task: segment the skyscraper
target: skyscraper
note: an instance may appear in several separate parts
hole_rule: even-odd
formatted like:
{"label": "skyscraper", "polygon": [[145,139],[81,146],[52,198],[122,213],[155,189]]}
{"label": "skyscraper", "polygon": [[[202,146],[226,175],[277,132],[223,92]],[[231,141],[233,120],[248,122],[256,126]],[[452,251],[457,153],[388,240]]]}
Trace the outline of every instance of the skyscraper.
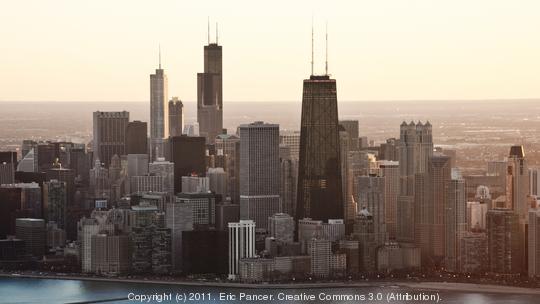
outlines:
{"label": "skyscraper", "polygon": [[358,150],[359,148],[359,124],[358,120],[340,120],[338,124],[342,125],[349,136],[349,146],[350,150]]}
{"label": "skyscraper", "polygon": [[296,209],[297,187],[298,159],[293,158],[291,148],[290,146],[284,144],[280,144],[280,184],[281,212],[294,216]]}
{"label": "skyscraper", "polygon": [[107,169],[113,155],[125,155],[126,137],[126,130],[129,120],[129,112],[125,111],[119,112],[105,112],[97,111],[93,113],[93,141],[94,161],[99,159]]}
{"label": "skyscraper", "polygon": [[396,240],[397,220],[397,200],[399,193],[399,162],[393,161],[382,161],[379,165],[379,170],[380,174],[385,180],[385,220],[387,228],[389,240],[390,239]]}
{"label": "skyscraper", "polygon": [[175,178],[174,183],[174,189],[175,193],[182,192],[182,176],[189,176],[194,175],[201,176],[205,176],[206,171],[205,154],[205,139],[202,137],[193,137],[184,135],[182,136],[170,137],[168,141],[169,153],[170,161],[174,163],[174,174]]}
{"label": "skyscraper", "polygon": [[415,242],[417,246],[421,248],[422,258],[423,265],[439,265],[445,257],[445,210],[447,199],[447,187],[451,178],[450,157],[438,154],[429,158],[427,172],[423,174],[419,173],[415,175],[415,189],[414,212]]}
{"label": "skyscraper", "polygon": [[452,179],[448,182],[447,189],[447,194],[445,208],[445,268],[451,271],[455,271],[459,270],[460,244],[461,237],[464,236],[467,230],[466,211],[466,203],[465,182],[459,171],[452,169]]}
{"label": "skyscraper", "polygon": [[286,145],[291,148],[290,149],[290,155],[292,159],[298,161],[299,157],[300,143],[300,132],[298,131],[280,131],[280,145]]}
{"label": "skyscraper", "polygon": [[29,218],[16,218],[16,237],[24,241],[25,243],[26,253],[40,258],[45,253],[46,245],[46,231],[45,222],[43,219]]}
{"label": "skyscraper", "polygon": [[182,101],[177,98],[179,97],[172,97],[168,104],[169,118],[169,136],[181,136],[184,128],[184,116],[183,105]]}
{"label": "skyscraper", "polygon": [[495,208],[488,211],[487,216],[488,253],[489,257],[489,270],[492,272],[505,274],[514,273],[520,273],[522,270],[524,254],[523,249],[523,241],[522,234],[520,230],[519,217],[513,210],[499,208]]}
{"label": "skyscraper", "polygon": [[528,231],[528,273],[529,277],[540,277],[540,209],[531,209],[528,214],[529,218]]}
{"label": "skyscraper", "polygon": [[398,241],[403,242],[411,243],[415,241],[415,217],[414,215],[416,175],[426,173],[427,171],[429,158],[433,153],[432,126],[429,121],[424,124],[420,122],[416,124],[412,121],[408,124],[403,122],[400,127],[399,153],[400,169],[400,194],[398,198],[397,207],[398,214],[397,221],[397,232],[396,236]]}
{"label": "skyscraper", "polygon": [[150,151],[151,159],[154,160],[158,157],[163,157],[164,149],[163,145],[164,139],[169,137],[169,124],[168,120],[169,116],[168,111],[169,110],[168,103],[168,83],[167,78],[161,66],[161,52],[159,58],[159,66],[155,73],[150,75],[150,147],[151,147]]}
{"label": "skyscraper", "polygon": [[296,220],[308,217],[317,220],[340,219],[344,218],[340,153],[336,83],[336,79],[330,79],[329,75],[316,76],[311,74],[310,79],[304,80],[303,90],[302,107],[298,185]]}
{"label": "skyscraper", "polygon": [[229,272],[228,279],[235,280],[239,272],[239,260],[244,258],[255,257],[255,229],[256,225],[254,221],[248,220],[241,220],[238,222],[228,223],[229,235]]}
{"label": "skyscraper", "polygon": [[420,122],[416,124],[411,121],[408,125],[404,121],[400,127],[400,137],[399,146],[400,154],[399,158],[400,162],[400,174],[401,178],[400,187],[400,195],[414,195],[414,175],[417,173],[423,173],[427,172],[429,158],[433,153],[432,126],[429,121],[424,124]]}
{"label": "skyscraper", "polygon": [[0,184],[9,184],[14,183],[14,176],[16,168],[17,162],[17,152],[13,151],[0,151]]}
{"label": "skyscraper", "polygon": [[385,206],[386,206],[385,199],[385,178],[377,176],[360,176],[356,179],[358,198],[358,203],[362,208],[366,208],[371,213],[373,220],[375,241],[379,246],[385,244],[387,240],[386,224],[385,221],[386,217]]}
{"label": "skyscraper", "polygon": [[174,196],[174,165],[172,162],[166,161],[162,158],[158,158],[153,162],[149,164],[149,173],[157,176],[161,176],[163,179],[163,191],[168,193]]}
{"label": "skyscraper", "polygon": [[58,224],[58,228],[65,228],[66,219],[67,203],[67,184],[63,182],[54,179],[44,183],[43,188],[43,199],[44,217],[48,222],[53,221]]}
{"label": "skyscraper", "polygon": [[267,229],[268,217],[279,212],[280,196],[280,173],[279,150],[279,125],[260,122],[253,122],[255,123],[241,125],[239,129],[241,141],[240,148],[240,218],[254,220],[258,229]]}
{"label": "skyscraper", "polygon": [[215,147],[218,155],[222,154],[225,160],[224,168],[227,174],[228,186],[228,196],[230,196],[234,204],[239,204],[239,183],[240,161],[240,138],[235,135],[221,134],[216,137],[215,142]]}
{"label": "skyscraper", "polygon": [[222,84],[222,46],[218,45],[217,28],[216,29],[216,40],[213,44],[208,39],[208,45],[204,46],[204,72],[197,74],[197,119],[200,129],[200,135],[206,137],[206,143],[214,143],[216,136],[222,133],[223,125],[223,107]]}
{"label": "skyscraper", "polygon": [[523,146],[512,146],[508,158],[507,169],[506,186],[507,208],[512,209],[519,215],[522,222],[527,218],[527,214],[529,210],[527,196],[529,193],[529,181],[527,163],[524,151]]}
{"label": "skyscraper", "polygon": [[132,121],[127,124],[126,135],[126,142],[125,153],[126,155],[131,154],[148,154],[147,131],[147,123],[140,121]]}

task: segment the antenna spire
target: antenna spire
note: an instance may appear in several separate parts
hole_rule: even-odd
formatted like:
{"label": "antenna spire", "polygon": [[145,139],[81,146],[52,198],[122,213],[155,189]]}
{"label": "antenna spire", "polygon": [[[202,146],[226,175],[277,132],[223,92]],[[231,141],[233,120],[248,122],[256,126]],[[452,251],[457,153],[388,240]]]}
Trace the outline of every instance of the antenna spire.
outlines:
{"label": "antenna spire", "polygon": [[161,48],[159,43],[158,47],[159,61],[159,69],[161,69]]}
{"label": "antenna spire", "polygon": [[313,15],[312,17],[312,23],[311,30],[312,28],[311,35],[311,75],[314,75],[314,30],[313,19]]}
{"label": "antenna spire", "polygon": [[218,22],[216,22],[216,45],[218,45]]}
{"label": "antenna spire", "polygon": [[207,36],[208,44],[210,44],[210,19],[208,15],[207,22]]}
{"label": "antenna spire", "polygon": [[326,53],[325,70],[325,75],[328,75],[328,22],[326,22]]}

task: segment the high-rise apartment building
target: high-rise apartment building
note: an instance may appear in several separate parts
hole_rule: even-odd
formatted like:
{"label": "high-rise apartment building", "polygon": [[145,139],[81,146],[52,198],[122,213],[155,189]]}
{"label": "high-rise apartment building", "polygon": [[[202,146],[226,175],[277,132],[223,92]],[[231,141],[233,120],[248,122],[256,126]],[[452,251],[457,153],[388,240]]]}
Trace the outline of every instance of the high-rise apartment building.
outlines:
{"label": "high-rise apartment building", "polygon": [[445,253],[445,211],[447,199],[447,187],[451,179],[450,157],[438,154],[429,157],[427,172],[423,174],[416,174],[415,179],[415,194],[414,199],[415,209],[415,241],[417,246],[421,248],[422,258],[423,265],[440,265],[444,259]]}
{"label": "high-rise apartment building", "polygon": [[387,229],[389,239],[395,240],[397,233],[397,207],[399,192],[399,162],[393,161],[381,161],[379,164],[379,173],[384,179],[385,190],[384,191],[385,199],[384,197],[385,207],[385,221]]}
{"label": "high-rise apartment building", "polygon": [[379,176],[371,175],[369,176],[361,176],[357,177],[356,182],[358,196],[357,201],[361,208],[366,208],[371,213],[374,226],[374,235],[376,243],[383,246],[387,241],[386,221],[385,223],[386,215],[385,208],[386,204],[385,199],[385,178]]}
{"label": "high-rise apartment building", "polygon": [[540,277],[540,209],[531,209],[528,215],[529,219],[528,228],[528,277]]}
{"label": "high-rise apartment building", "polygon": [[447,186],[447,191],[445,207],[445,257],[444,264],[446,268],[451,271],[457,271],[459,268],[460,246],[460,240],[467,231],[466,209],[467,207],[465,188],[465,182],[458,170],[452,169],[452,177]]}
{"label": "high-rise apartment building", "polygon": [[93,142],[94,160],[100,160],[108,169],[112,156],[116,154],[120,156],[125,154],[126,142],[126,131],[129,120],[129,112],[125,111],[119,112],[105,112],[97,111],[93,113]]}
{"label": "high-rise apartment building", "polygon": [[268,217],[279,212],[280,198],[280,173],[279,150],[279,125],[260,122],[256,122],[249,124],[244,124],[239,127],[241,140],[240,151],[240,218],[245,220],[249,219],[254,221],[259,229],[267,229]]}
{"label": "high-rise apartment building", "polygon": [[228,278],[231,280],[235,280],[239,273],[239,263],[240,259],[255,257],[255,231],[256,225],[254,221],[250,220],[241,220],[238,222],[232,222],[228,224],[229,234],[229,251],[228,255],[229,259],[229,273]]}
{"label": "high-rise apartment building", "polygon": [[495,208],[488,211],[487,216],[488,253],[489,257],[489,271],[496,273],[508,274],[513,273],[520,273],[523,269],[524,256],[523,247],[524,240],[521,233],[519,215],[510,209]]}
{"label": "high-rise apartment building", "polygon": [[128,235],[111,235],[104,233],[101,233],[91,236],[91,272],[96,274],[115,275],[124,274],[129,272],[130,268],[129,241],[130,242]]}
{"label": "high-rise apartment building", "polygon": [[190,231],[194,229],[194,217],[192,205],[184,203],[186,201],[179,200],[175,200],[166,204],[165,219],[167,228],[171,229],[172,245],[172,267],[174,271],[180,271],[182,267],[182,231]]}
{"label": "high-rise apartment building", "polygon": [[66,183],[56,180],[51,180],[44,183],[43,188],[43,199],[44,217],[48,222],[52,221],[56,223],[59,228],[65,228],[66,221],[67,207],[67,187]]}
{"label": "high-rise apartment building", "polygon": [[426,173],[428,169],[428,161],[433,153],[432,126],[429,121],[424,124],[420,122],[416,124],[412,121],[408,124],[403,122],[400,127],[399,151],[400,171],[400,196],[398,197],[397,240],[401,242],[413,243],[415,240],[415,214],[414,210],[415,200],[415,175]]}

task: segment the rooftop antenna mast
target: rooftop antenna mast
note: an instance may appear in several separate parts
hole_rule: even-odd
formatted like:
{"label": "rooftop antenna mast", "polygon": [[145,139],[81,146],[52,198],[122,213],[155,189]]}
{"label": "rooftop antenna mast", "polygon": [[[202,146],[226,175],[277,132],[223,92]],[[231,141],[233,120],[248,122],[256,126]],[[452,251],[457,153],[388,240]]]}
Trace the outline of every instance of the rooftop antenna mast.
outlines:
{"label": "rooftop antenna mast", "polygon": [[161,71],[161,48],[159,43],[158,48],[159,64],[159,68]]}
{"label": "rooftop antenna mast", "polygon": [[210,44],[210,20],[208,15],[207,24],[207,36],[208,44]]}
{"label": "rooftop antenna mast", "polygon": [[218,22],[216,22],[216,45],[218,45]]}
{"label": "rooftop antenna mast", "polygon": [[325,70],[325,75],[328,75],[328,22],[326,22],[326,53]]}
{"label": "rooftop antenna mast", "polygon": [[313,15],[312,18],[312,23],[311,40],[311,75],[314,75],[314,32]]}

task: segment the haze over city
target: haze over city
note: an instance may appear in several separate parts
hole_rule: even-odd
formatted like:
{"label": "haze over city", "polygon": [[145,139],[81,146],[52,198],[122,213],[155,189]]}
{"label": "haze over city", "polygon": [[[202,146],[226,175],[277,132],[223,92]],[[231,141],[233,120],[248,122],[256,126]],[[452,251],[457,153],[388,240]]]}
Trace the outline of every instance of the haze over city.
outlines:
{"label": "haze over city", "polygon": [[52,1],[12,1],[3,3],[0,10],[0,36],[2,40],[2,55],[0,59],[0,101],[149,101],[147,74],[157,67],[158,45],[162,46],[163,64],[169,77],[169,93],[187,101],[196,101],[196,80],[194,76],[202,68],[202,62],[196,59],[207,40],[207,19],[210,18],[211,40],[215,40],[215,23],[219,22],[219,40],[228,47],[224,53],[224,101],[298,101],[302,89],[298,84],[310,71],[311,21],[315,23],[315,73],[324,73],[324,30],[327,21],[329,34],[329,72],[338,79],[339,101],[380,100],[535,98],[539,96],[537,85],[540,81],[540,34],[540,2],[532,0],[517,1],[501,0],[458,1],[398,0],[366,1],[276,1],[260,3],[249,1],[158,1]]}

